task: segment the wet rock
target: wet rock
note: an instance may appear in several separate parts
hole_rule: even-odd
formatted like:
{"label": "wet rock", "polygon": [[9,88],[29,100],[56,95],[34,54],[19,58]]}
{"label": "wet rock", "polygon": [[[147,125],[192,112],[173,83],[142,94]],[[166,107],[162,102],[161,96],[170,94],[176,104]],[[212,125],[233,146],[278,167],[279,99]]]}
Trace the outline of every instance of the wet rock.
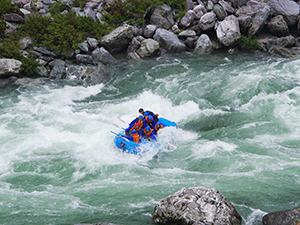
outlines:
{"label": "wet rock", "polygon": [[137,41],[139,40],[135,37],[133,37],[129,46],[128,47],[127,51],[126,52],[127,54],[133,52],[134,52],[140,47],[141,41]]}
{"label": "wet rock", "polygon": [[268,214],[263,217],[263,225],[296,225],[300,223],[300,207],[295,208],[282,211],[273,212]]}
{"label": "wet rock", "polygon": [[83,66],[77,65],[68,65],[67,70],[67,78],[76,80],[88,83],[89,84],[94,85],[102,83],[106,83],[110,78],[110,73],[104,64],[100,62],[97,66],[91,66],[87,65]]}
{"label": "wet rock", "polygon": [[273,45],[268,51],[269,55],[273,55],[282,57],[289,58],[294,56],[298,53],[292,49],[291,49],[277,45]]}
{"label": "wet rock", "polygon": [[99,64],[99,62],[101,62],[106,65],[110,65],[116,63],[117,61],[105,48],[101,47],[102,48],[97,48],[92,52],[92,56],[93,62],[95,65]]}
{"label": "wet rock", "polygon": [[93,59],[91,55],[77,54],[76,57],[76,63],[81,64],[89,64],[93,65],[94,63]]}
{"label": "wet rock", "polygon": [[177,53],[184,52],[186,49],[186,47],[184,43],[180,41],[177,35],[170,31],[160,28],[159,27],[156,31],[154,36],[153,39],[157,41],[161,47],[171,53]]}
{"label": "wet rock", "polygon": [[248,15],[242,15],[244,16],[240,16],[237,18],[239,22],[240,32],[245,35],[247,35],[249,29],[252,23],[252,17]]}
{"label": "wet rock", "polygon": [[213,50],[213,45],[208,35],[204,34],[202,34],[198,39],[196,45],[196,46],[193,52],[197,55],[205,55],[211,53]]}
{"label": "wet rock", "polygon": [[142,41],[140,47],[136,52],[139,56],[143,58],[143,57],[147,57],[155,55],[155,53],[159,50],[159,46],[160,47],[158,42],[152,39],[146,39]]}
{"label": "wet rock", "polygon": [[234,207],[231,202],[226,199],[219,191],[213,188],[209,189],[202,187],[195,187],[191,188],[183,188],[179,191],[165,198],[155,207],[154,212],[152,216],[155,223],[162,224],[189,224],[193,225],[208,224],[216,224],[237,225],[241,225],[242,219],[241,217]]}

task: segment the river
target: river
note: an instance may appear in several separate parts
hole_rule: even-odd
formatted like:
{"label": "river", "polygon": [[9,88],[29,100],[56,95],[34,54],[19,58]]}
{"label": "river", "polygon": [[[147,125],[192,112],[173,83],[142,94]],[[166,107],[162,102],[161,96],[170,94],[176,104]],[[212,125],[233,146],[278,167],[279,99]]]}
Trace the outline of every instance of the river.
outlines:
{"label": "river", "polygon": [[[126,225],[153,225],[151,218],[155,205],[163,198],[181,189],[199,186],[218,189],[236,208],[243,218],[243,224],[252,225],[261,225],[263,216],[267,213],[291,208],[299,206],[300,158],[300,57],[289,59],[266,57],[256,57],[252,54],[241,53],[237,55],[230,55],[221,53],[201,56],[186,53],[178,55],[169,55],[137,61],[121,59],[121,66],[114,68],[111,79],[108,83],[93,86],[77,85],[69,81],[50,82],[37,86],[16,87],[11,85],[0,88],[0,164],[0,224],[6,225],[15,224],[67,224],[108,222]],[[171,143],[159,149],[151,149],[145,154],[140,156],[124,153],[114,145],[111,131],[118,132],[137,116],[141,107],[177,123],[178,129],[173,128],[161,131],[157,141]]]}

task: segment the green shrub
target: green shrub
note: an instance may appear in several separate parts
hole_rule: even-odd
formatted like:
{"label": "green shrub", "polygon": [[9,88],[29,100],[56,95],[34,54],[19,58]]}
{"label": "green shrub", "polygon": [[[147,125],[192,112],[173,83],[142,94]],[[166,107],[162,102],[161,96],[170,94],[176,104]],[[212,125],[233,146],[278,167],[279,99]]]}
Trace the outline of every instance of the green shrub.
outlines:
{"label": "green shrub", "polygon": [[34,78],[38,77],[38,73],[39,69],[38,70],[39,63],[37,61],[37,57],[31,54],[28,54],[30,55],[26,58],[27,57],[22,57],[20,60],[22,63],[20,74],[20,76],[25,76]]}
{"label": "green shrub", "polygon": [[21,70],[20,72],[20,76],[37,77],[38,68],[37,68],[39,65],[37,61],[36,62],[37,57],[31,54],[26,58],[19,51],[20,45],[17,40],[13,39],[8,39],[8,38],[3,40],[3,41],[0,45],[0,57],[8,58],[12,59],[16,59],[22,62]]}
{"label": "green shrub", "polygon": [[258,43],[256,38],[255,37],[253,38],[242,35],[241,34],[241,38],[239,42],[239,46],[241,50],[246,51],[254,52],[258,47]]}
{"label": "green shrub", "polygon": [[0,17],[4,14],[12,12],[15,8],[12,6],[11,1],[12,0],[1,0],[0,6],[1,4],[0,11]]}
{"label": "green shrub", "polygon": [[6,29],[6,22],[0,19],[0,38],[3,38],[4,37],[4,33]]}
{"label": "green shrub", "polygon": [[169,5],[173,9],[177,10],[182,17],[186,10],[186,0],[165,0],[167,1],[159,0],[126,0],[128,1],[121,0],[117,0],[112,4],[108,7],[107,12],[105,15],[106,22],[110,24],[119,24],[125,21],[130,24],[135,25],[139,25],[145,23],[143,16],[147,9],[155,5],[161,6],[165,3]]}

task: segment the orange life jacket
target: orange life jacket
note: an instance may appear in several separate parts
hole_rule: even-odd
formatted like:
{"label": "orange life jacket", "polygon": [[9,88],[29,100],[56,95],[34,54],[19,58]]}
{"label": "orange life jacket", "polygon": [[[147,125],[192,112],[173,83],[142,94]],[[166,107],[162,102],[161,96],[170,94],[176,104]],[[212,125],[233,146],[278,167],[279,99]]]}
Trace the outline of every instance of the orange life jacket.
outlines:
{"label": "orange life jacket", "polygon": [[155,125],[155,130],[156,132],[162,128],[163,128],[163,125],[161,124],[157,125]]}
{"label": "orange life jacket", "polygon": [[136,133],[134,134],[132,134],[133,140],[133,142],[139,143],[140,141],[140,136]]}
{"label": "orange life jacket", "polygon": [[150,129],[148,133],[145,128],[143,134],[145,137],[150,137],[152,132],[153,132],[153,129]]}

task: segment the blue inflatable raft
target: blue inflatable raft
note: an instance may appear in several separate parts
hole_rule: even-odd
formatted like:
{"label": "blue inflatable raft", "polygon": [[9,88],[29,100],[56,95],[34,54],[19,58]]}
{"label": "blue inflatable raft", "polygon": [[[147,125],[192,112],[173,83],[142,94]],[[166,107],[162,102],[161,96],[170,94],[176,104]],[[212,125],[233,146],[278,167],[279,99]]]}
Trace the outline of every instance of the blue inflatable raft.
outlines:
{"label": "blue inflatable raft", "polygon": [[[124,130],[117,134],[116,135],[115,139],[114,137],[114,142],[117,147],[123,149],[124,152],[137,155],[140,155],[144,153],[143,148],[142,150],[143,145],[149,145],[149,147],[155,147],[157,144],[158,143],[154,141],[150,141],[143,139],[142,138],[141,143],[136,143],[127,139],[127,138],[122,137],[121,135],[124,135],[125,131]],[[177,127],[176,123],[164,118],[159,118],[159,122],[165,127]]]}

